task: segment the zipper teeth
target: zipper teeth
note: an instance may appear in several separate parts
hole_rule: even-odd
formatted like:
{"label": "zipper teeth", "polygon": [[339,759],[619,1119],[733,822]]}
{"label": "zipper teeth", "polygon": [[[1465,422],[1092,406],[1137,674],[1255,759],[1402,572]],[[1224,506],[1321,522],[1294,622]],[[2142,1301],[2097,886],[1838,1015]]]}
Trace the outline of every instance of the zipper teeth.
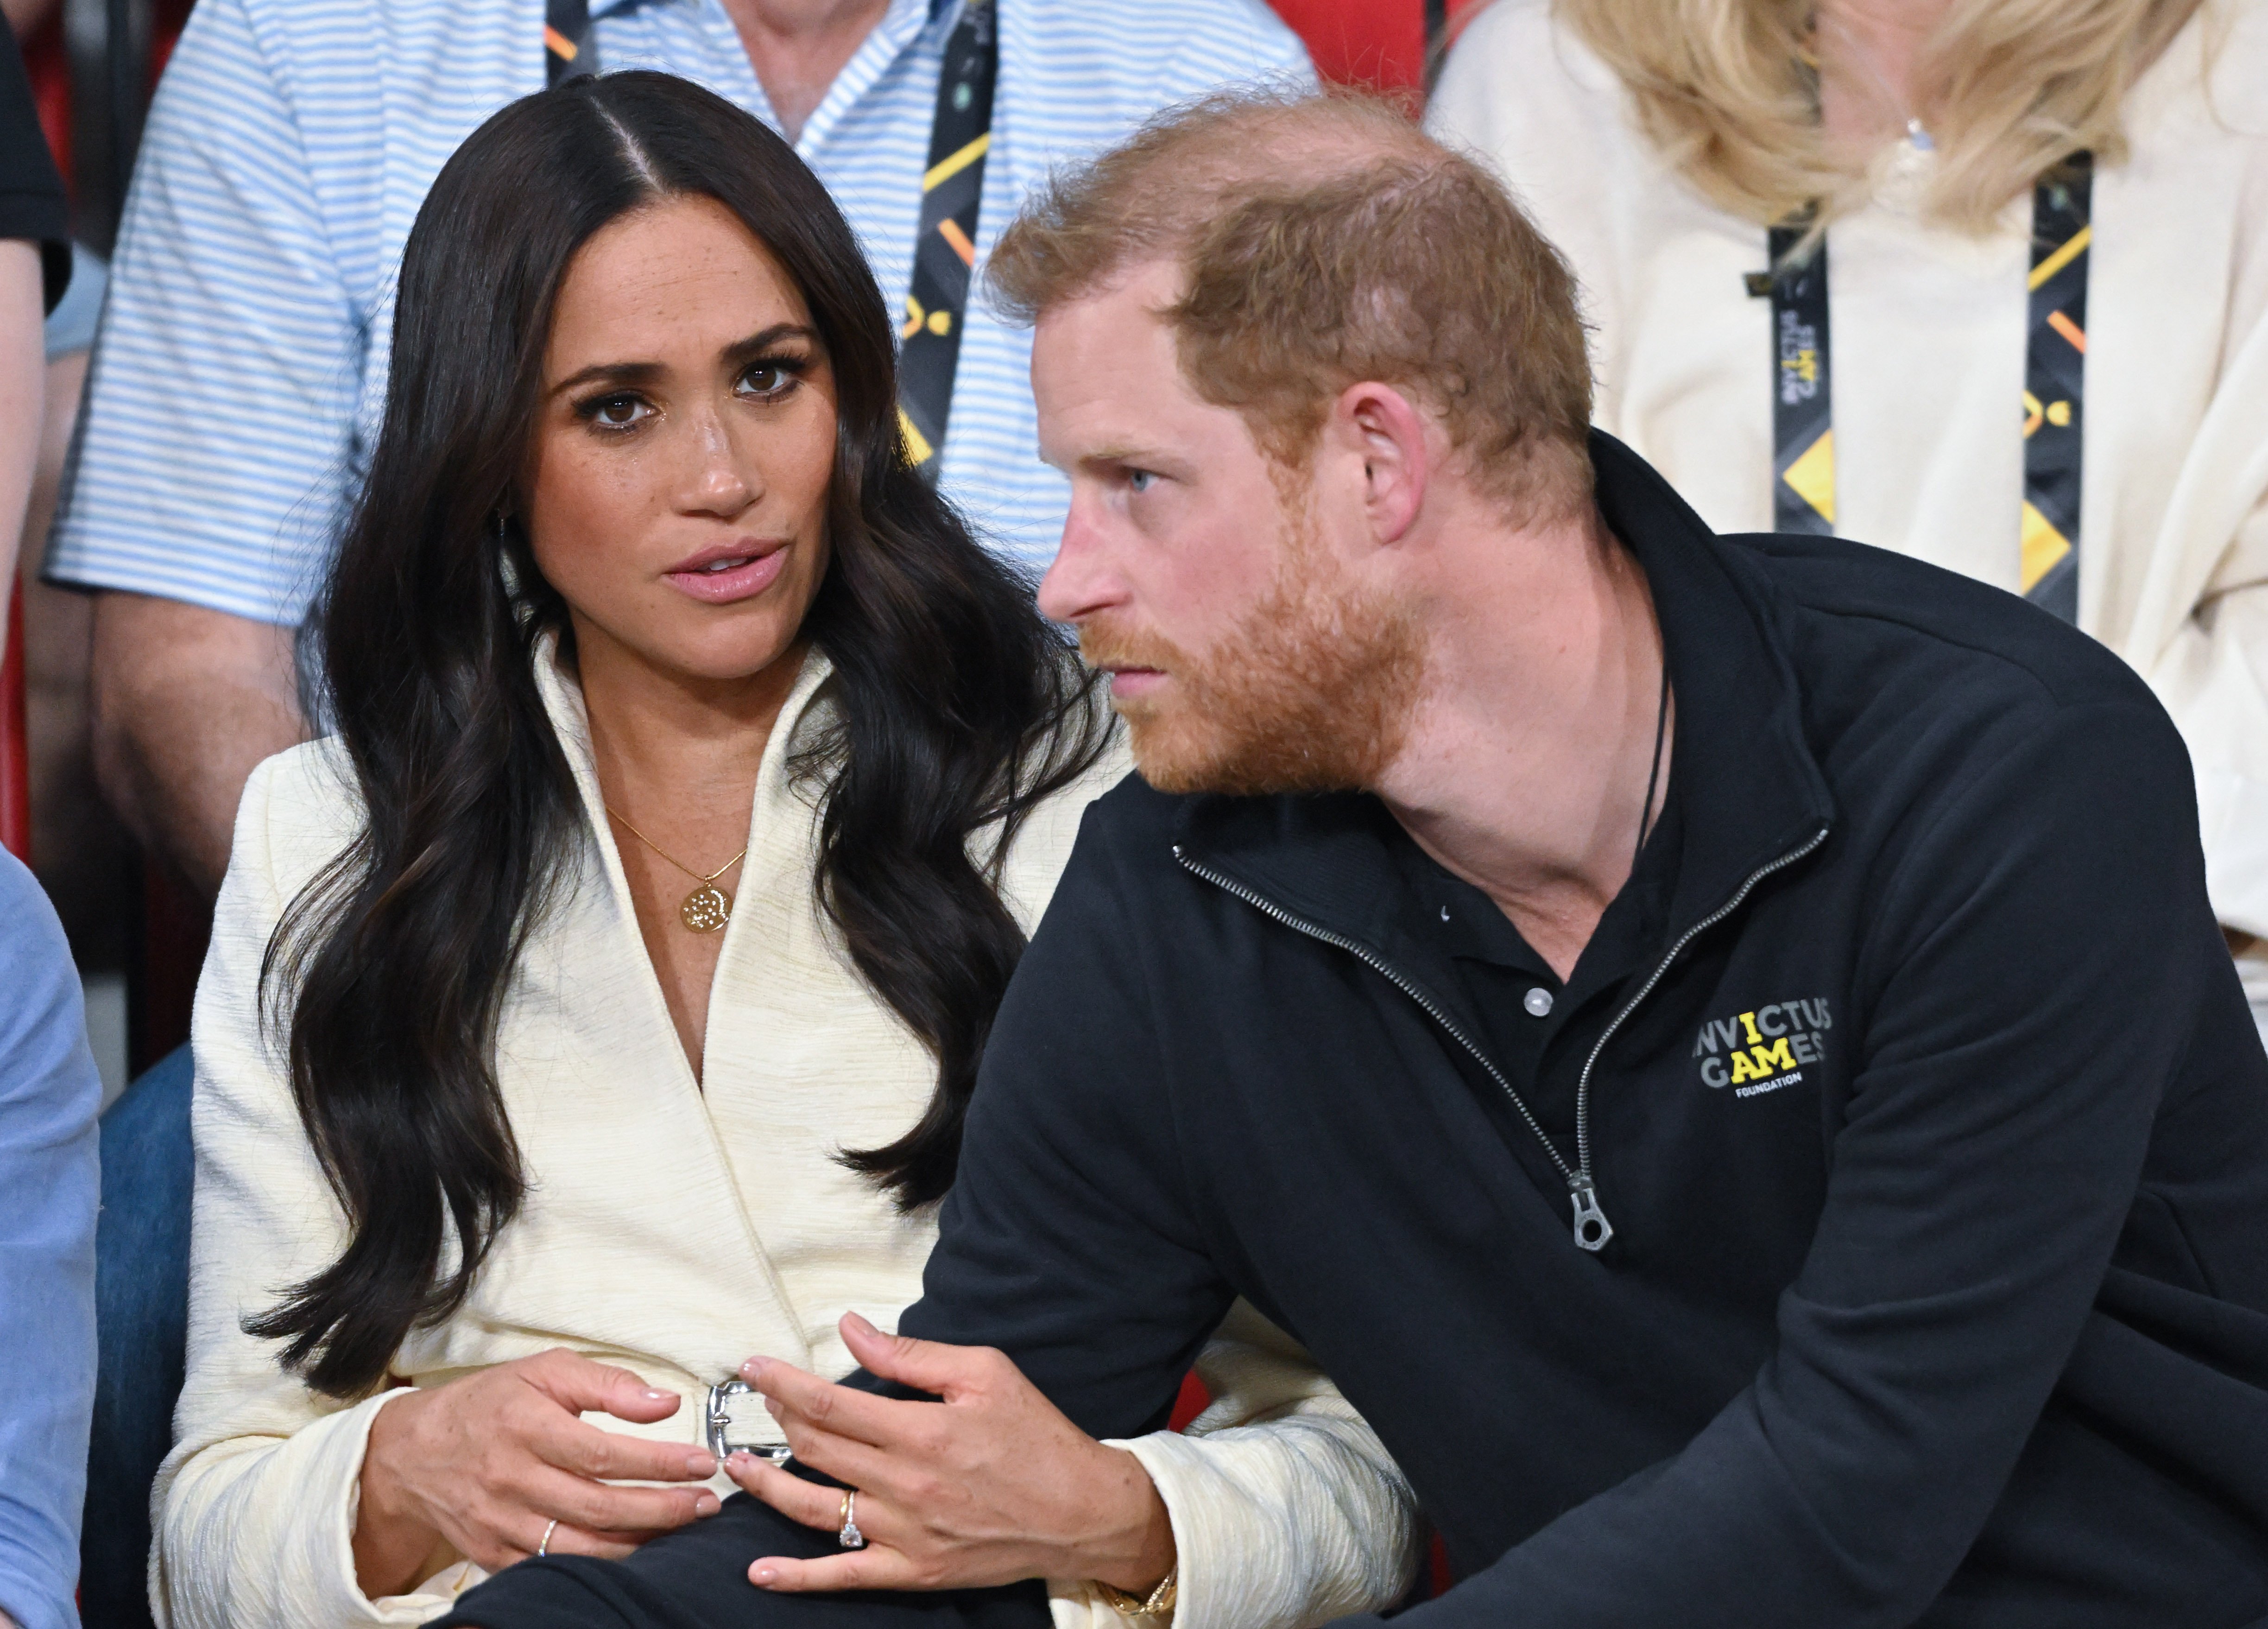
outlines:
{"label": "zipper teeth", "polygon": [[1696,938],[1738,909],[1756,886],[1766,877],[1806,857],[1825,841],[1829,829],[1823,825],[1817,829],[1808,841],[1753,872],[1734,894],[1713,912],[1692,926],[1675,941],[1639,990],[1600,1034],[1579,1078],[1577,1099],[1577,1137],[1580,1168],[1587,1181],[1591,1165],[1587,1117],[1588,1095],[1594,1069],[1606,1044],[1631,1013],[1645,1000],[1686,947]]}
{"label": "zipper teeth", "polygon": [[[1177,844],[1172,852],[1184,868],[1284,925],[1351,955],[1392,983],[1467,1050],[1504,1093],[1572,1188],[1580,1178],[1550,1141],[1527,1104],[1488,1058],[1425,992],[1361,944],[1290,914],[1269,900],[1188,856]],[[1587,1176],[1587,1158],[1586,1154],[1584,1176]]]}
{"label": "zipper teeth", "polygon": [[1764,878],[1805,858],[1824,842],[1830,831],[1823,824],[1802,844],[1754,871],[1720,907],[1690,927],[1674,943],[1638,991],[1614,1017],[1595,1042],[1579,1078],[1576,1110],[1578,1166],[1572,1169],[1545,1133],[1528,1105],[1477,1045],[1419,988],[1361,944],[1294,916],[1258,894],[1189,856],[1179,844],[1172,846],[1174,859],[1187,870],[1282,925],[1355,956],[1397,987],[1469,1052],[1506,1096],[1571,1187],[1592,1186],[1587,1110],[1590,1084],[1597,1061],[1614,1034],[1653,990],[1688,945],[1736,910]]}

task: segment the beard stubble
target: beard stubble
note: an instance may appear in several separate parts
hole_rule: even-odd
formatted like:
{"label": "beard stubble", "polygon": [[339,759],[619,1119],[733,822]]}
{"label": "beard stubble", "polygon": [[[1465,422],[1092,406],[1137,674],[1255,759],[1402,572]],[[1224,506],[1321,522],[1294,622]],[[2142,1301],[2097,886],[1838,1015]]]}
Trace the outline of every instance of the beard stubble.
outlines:
{"label": "beard stubble", "polygon": [[1193,655],[1158,633],[1096,616],[1080,629],[1081,653],[1088,664],[1153,667],[1169,675],[1168,697],[1113,703],[1127,724],[1137,769],[1155,789],[1174,794],[1205,792],[1246,796],[1371,789],[1400,750],[1407,735],[1424,674],[1424,641],[1414,613],[1355,587],[1289,505],[1284,549],[1271,591],[1226,636],[1201,655]]}

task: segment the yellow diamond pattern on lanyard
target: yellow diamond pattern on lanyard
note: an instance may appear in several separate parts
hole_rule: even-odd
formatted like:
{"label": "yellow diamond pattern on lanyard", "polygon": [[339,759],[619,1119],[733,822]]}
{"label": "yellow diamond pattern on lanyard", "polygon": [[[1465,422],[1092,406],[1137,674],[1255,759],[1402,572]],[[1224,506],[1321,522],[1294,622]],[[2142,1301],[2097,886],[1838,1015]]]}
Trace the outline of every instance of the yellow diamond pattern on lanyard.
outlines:
{"label": "yellow diamond pattern on lanyard", "polygon": [[934,483],[945,444],[963,324],[975,274],[976,245],[998,67],[997,21],[992,0],[965,0],[961,14],[946,45],[926,166],[911,280],[900,332],[900,429],[907,459]]}
{"label": "yellow diamond pattern on lanyard", "polygon": [[2087,299],[2090,246],[2091,155],[2081,151],[2043,180],[2035,190],[2025,388],[2023,401],[2024,487],[2018,585],[2027,599],[2071,623],[2078,619]]}
{"label": "yellow diamond pattern on lanyard", "polygon": [[[2077,621],[2087,282],[2090,237],[2091,155],[2082,151],[2056,168],[2035,188],[2025,389],[2023,397],[2024,485],[2019,549],[2019,586],[2027,598],[2067,621]],[[1830,532],[1837,515],[1827,243],[1823,237],[1805,244],[1812,217],[1808,212],[1769,230],[1767,270],[1747,276],[1749,294],[1771,299],[1774,530],[1815,534]]]}
{"label": "yellow diamond pattern on lanyard", "polygon": [[1836,511],[1827,246],[1822,237],[1806,242],[1810,223],[1808,213],[1771,228],[1766,240],[1771,264],[1761,281],[1771,301],[1774,530],[1815,535],[1831,534]]}
{"label": "yellow diamond pattern on lanyard", "polygon": [[1835,471],[1833,448],[1834,433],[1831,428],[1822,431],[1806,450],[1796,457],[1781,474],[1781,482],[1831,527],[1835,519]]}

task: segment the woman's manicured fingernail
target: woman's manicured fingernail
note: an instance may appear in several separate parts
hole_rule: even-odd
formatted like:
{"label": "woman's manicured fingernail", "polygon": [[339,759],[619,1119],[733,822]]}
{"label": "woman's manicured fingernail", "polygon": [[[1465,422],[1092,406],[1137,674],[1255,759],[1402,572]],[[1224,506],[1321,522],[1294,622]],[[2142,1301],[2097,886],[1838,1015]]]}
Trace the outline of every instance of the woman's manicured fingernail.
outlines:
{"label": "woman's manicured fingernail", "polygon": [[740,1367],[740,1373],[745,1378],[751,1378],[770,1360],[761,1354],[747,1359]]}
{"label": "woman's manicured fingernail", "polygon": [[697,1516],[704,1517],[715,1515],[720,1507],[720,1501],[713,1493],[703,1491],[696,1500],[696,1512]]}
{"label": "woman's manicured fingernail", "polygon": [[648,1388],[644,1393],[644,1399],[651,1401],[675,1400],[678,1394],[665,1389]]}
{"label": "woman's manicured fingernail", "polygon": [[686,1463],[686,1470],[694,1477],[704,1479],[716,1474],[718,1467],[715,1460],[711,1455],[702,1452],[695,1452],[688,1455]]}
{"label": "woman's manicured fingernail", "polygon": [[759,1565],[752,1568],[750,1574],[751,1582],[758,1586],[767,1587],[777,1581],[777,1574],[776,1569],[768,1566]]}

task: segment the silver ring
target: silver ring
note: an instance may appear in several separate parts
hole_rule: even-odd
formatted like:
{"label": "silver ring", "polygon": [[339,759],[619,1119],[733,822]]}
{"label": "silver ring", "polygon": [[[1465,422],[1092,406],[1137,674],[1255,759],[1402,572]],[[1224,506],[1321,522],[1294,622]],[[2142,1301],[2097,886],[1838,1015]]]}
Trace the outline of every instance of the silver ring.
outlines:
{"label": "silver ring", "polygon": [[539,1557],[548,1556],[548,1546],[558,1524],[558,1518],[554,1518],[548,1524],[535,1553]]}
{"label": "silver ring", "polygon": [[865,1547],[867,1541],[855,1522],[855,1490],[846,1490],[842,1504],[841,1522],[837,1536],[838,1545],[846,1550],[856,1550]]}

